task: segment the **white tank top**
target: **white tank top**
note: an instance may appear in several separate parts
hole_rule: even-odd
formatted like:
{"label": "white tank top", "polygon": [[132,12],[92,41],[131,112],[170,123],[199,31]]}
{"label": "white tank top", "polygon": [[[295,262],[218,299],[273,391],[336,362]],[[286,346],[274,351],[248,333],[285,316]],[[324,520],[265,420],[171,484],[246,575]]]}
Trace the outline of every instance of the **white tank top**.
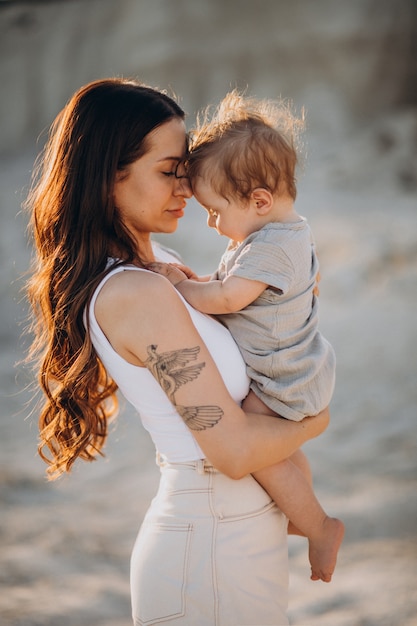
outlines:
{"label": "white tank top", "polygon": [[[105,282],[116,273],[123,271],[149,271],[133,266],[116,267],[103,279],[94,292],[88,312],[91,338],[93,345],[108,373],[117,384],[122,394],[138,411],[144,428],[149,432],[158,453],[169,462],[187,462],[204,458],[204,454],[180,416],[154,377],[146,367],[138,367],[124,360],[112,347],[97,322],[94,311],[96,299]],[[228,330],[220,323],[211,317],[194,310],[178,293],[188,310],[195,326],[201,336],[218,368],[228,390],[236,403],[240,404],[249,391],[249,380],[246,374],[246,368],[239,350]],[[162,255],[158,249],[158,258],[162,260],[178,261],[172,257],[161,259]],[[208,400],[211,393],[208,389]]]}

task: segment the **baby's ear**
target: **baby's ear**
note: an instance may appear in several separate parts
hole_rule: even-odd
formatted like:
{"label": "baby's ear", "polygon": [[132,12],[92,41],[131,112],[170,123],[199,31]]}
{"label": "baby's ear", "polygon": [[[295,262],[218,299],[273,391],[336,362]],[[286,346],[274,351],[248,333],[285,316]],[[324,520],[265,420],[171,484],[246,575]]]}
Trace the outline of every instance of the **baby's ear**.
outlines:
{"label": "baby's ear", "polygon": [[258,215],[267,215],[272,208],[273,204],[273,197],[271,193],[267,189],[263,188],[255,188],[251,193],[251,201]]}

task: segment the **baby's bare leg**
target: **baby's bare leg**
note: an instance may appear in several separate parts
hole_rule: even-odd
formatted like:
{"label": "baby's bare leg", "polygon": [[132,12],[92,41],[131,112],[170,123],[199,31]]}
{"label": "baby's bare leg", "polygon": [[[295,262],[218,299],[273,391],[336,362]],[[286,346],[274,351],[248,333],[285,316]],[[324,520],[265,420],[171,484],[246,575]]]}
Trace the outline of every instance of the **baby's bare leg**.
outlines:
{"label": "baby's bare leg", "polygon": [[[305,535],[309,540],[309,557],[312,570],[311,579],[330,582],[336,563],[337,555],[344,533],[344,525],[340,520],[328,517],[316,497],[312,488],[311,470],[305,456],[300,450],[287,460],[273,466],[265,468],[253,474],[254,478],[259,482],[290,520],[291,525],[289,530],[295,534]],[[266,413],[273,413],[253,394],[244,401],[243,409],[251,412]]]}
{"label": "baby's bare leg", "polygon": [[[311,487],[313,486],[312,475],[310,465],[306,456],[303,451],[300,449],[293,454],[288,459],[294,463],[294,465],[300,470]],[[289,520],[288,527],[288,535],[296,535],[305,537],[305,534],[298,528],[294,524],[291,520]]]}
{"label": "baby's bare leg", "polygon": [[343,523],[337,519],[328,517],[316,497],[309,482],[299,468],[289,459],[273,466],[265,468],[254,473],[254,477],[269,494],[279,507],[291,521],[294,527],[294,531],[307,537],[309,541],[309,557],[312,570],[311,579],[330,582],[336,563],[338,550],[343,538],[344,530]]}

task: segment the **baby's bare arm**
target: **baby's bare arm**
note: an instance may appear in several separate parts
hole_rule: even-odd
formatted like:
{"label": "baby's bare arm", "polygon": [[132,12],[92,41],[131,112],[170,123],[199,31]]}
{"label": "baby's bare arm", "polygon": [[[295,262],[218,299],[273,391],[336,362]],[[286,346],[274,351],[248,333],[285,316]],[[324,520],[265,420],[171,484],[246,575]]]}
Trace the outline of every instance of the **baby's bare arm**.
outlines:
{"label": "baby's bare arm", "polygon": [[265,289],[266,285],[260,282],[233,276],[222,280],[212,280],[203,283],[192,280],[184,280],[177,283],[176,287],[186,300],[195,308],[204,313],[211,314],[226,314],[235,312],[244,308],[254,301]]}
{"label": "baby's bare arm", "polygon": [[212,314],[226,314],[238,311],[244,308],[254,301],[265,289],[267,285],[261,282],[234,276],[228,277],[222,281],[213,279],[207,276],[198,278],[189,267],[176,264],[153,262],[146,267],[166,277],[192,306],[203,313]]}

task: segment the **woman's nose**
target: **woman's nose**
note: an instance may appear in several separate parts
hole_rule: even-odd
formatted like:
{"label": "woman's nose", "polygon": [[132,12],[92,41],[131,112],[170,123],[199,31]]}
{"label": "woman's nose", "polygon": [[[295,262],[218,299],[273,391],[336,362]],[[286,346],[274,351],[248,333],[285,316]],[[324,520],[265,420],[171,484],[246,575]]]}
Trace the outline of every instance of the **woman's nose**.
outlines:
{"label": "woman's nose", "polygon": [[193,195],[192,194],[191,185],[189,180],[188,177],[184,176],[176,179],[176,184],[175,191],[176,195],[180,195],[189,198]]}

